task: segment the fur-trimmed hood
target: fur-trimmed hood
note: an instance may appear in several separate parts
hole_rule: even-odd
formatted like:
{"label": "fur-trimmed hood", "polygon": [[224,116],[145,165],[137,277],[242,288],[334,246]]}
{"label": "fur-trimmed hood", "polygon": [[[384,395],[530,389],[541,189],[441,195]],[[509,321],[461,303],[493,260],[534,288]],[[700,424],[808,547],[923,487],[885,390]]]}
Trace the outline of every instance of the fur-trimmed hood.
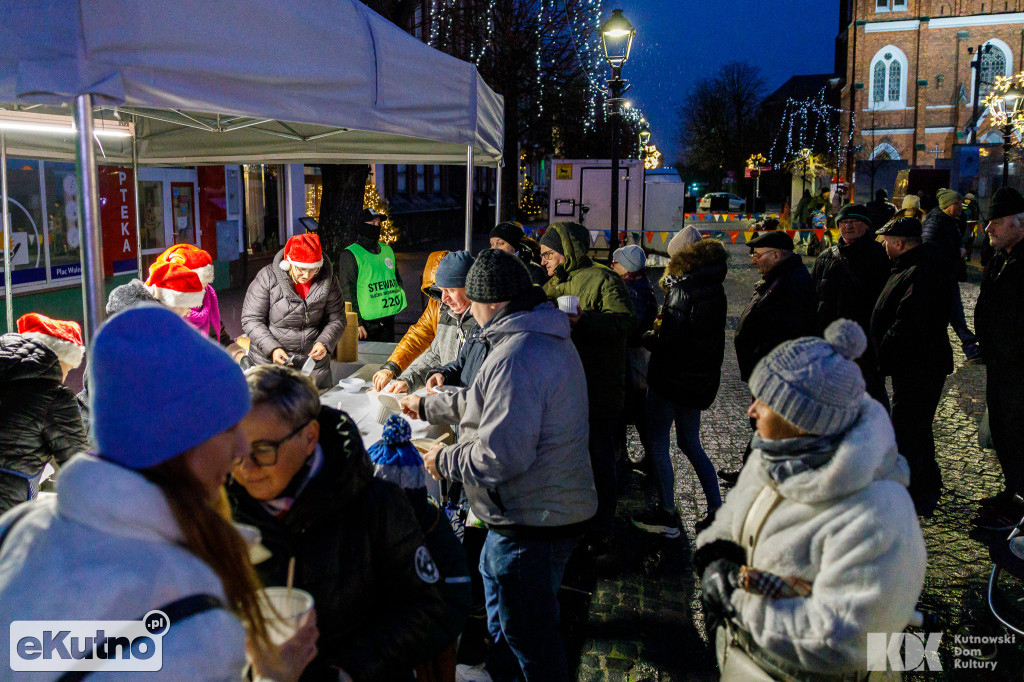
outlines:
{"label": "fur-trimmed hood", "polygon": [[705,239],[688,246],[671,258],[659,283],[662,288],[667,291],[676,280],[685,276],[690,276],[707,279],[716,282],[724,282],[727,272],[727,263],[729,255],[721,241],[713,239]]}

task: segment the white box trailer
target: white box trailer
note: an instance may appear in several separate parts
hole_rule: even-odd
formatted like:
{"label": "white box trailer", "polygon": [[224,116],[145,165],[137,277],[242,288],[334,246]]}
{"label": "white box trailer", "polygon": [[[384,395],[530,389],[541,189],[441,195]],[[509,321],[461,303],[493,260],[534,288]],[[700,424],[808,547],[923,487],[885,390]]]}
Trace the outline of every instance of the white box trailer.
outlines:
{"label": "white box trailer", "polygon": [[[660,169],[645,171],[640,160],[629,159],[620,161],[619,215],[619,232],[627,234],[622,243],[639,243],[650,252],[664,252],[666,245],[658,233],[650,240],[645,237],[646,232],[665,232],[670,234],[682,229],[684,218],[684,203],[685,187],[675,169]],[[606,232],[610,232],[611,200],[611,160],[605,159],[565,160],[553,158],[551,165],[549,222],[572,221],[580,223],[592,231],[594,248],[607,248]]]}
{"label": "white box trailer", "polygon": [[[549,222],[566,221],[578,222],[591,230],[603,232],[610,230],[611,207],[611,159],[593,159],[575,160],[553,159],[551,163],[550,203]],[[620,232],[640,231],[643,219],[643,180],[644,170],[641,162],[633,159],[620,160],[619,203],[619,215],[618,228]]]}

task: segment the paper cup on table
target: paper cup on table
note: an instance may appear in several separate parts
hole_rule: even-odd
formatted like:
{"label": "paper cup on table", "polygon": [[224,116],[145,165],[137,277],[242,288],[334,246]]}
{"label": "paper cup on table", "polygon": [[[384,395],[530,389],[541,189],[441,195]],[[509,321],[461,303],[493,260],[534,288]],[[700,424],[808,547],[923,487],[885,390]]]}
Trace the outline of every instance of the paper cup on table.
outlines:
{"label": "paper cup on table", "polygon": [[559,309],[568,314],[574,315],[578,313],[580,300],[579,297],[572,295],[564,295],[557,298],[557,302]]}
{"label": "paper cup on table", "polygon": [[260,591],[259,601],[261,610],[265,619],[270,640],[273,644],[280,644],[291,638],[307,621],[314,605],[314,601],[311,595],[306,591],[294,588],[290,590],[285,587],[267,587]]}

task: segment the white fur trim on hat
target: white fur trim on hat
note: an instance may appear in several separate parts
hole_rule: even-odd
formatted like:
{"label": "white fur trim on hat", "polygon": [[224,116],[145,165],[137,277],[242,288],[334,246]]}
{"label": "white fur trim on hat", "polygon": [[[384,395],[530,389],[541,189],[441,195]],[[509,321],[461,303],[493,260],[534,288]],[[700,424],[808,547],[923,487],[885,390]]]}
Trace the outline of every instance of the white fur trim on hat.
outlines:
{"label": "white fur trim on hat", "polygon": [[161,288],[155,285],[145,285],[146,290],[165,306],[176,308],[194,308],[202,305],[205,295],[205,289],[198,292],[182,292],[169,289]]}
{"label": "white fur trim on hat", "polygon": [[324,261],[322,259],[314,263],[302,263],[291,261],[287,259],[282,259],[280,266],[281,270],[288,271],[292,265],[293,266],[303,269],[313,269],[322,267]]}
{"label": "white fur trim on hat", "polygon": [[193,270],[199,278],[204,288],[214,282],[215,276],[215,272],[213,264],[209,264],[195,269]]}
{"label": "white fur trim on hat", "polygon": [[85,347],[78,344],[38,332],[25,332],[21,335],[44,345],[54,352],[60,361],[74,368],[80,366],[84,357]]}

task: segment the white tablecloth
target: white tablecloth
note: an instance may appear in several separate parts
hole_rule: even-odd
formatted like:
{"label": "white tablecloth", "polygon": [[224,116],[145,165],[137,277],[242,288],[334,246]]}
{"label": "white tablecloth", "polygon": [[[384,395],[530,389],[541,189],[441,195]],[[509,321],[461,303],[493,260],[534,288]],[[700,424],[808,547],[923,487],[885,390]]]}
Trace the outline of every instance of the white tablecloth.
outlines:
{"label": "white tablecloth", "polygon": [[[365,447],[368,448],[382,438],[383,425],[377,422],[377,416],[380,405],[375,396],[368,393],[365,388],[357,393],[346,393],[336,386],[320,396],[321,404],[346,412],[358,426]],[[434,439],[450,431],[449,427],[442,425],[433,425],[425,421],[413,419],[402,415],[411,425],[413,439],[427,438]],[[440,500],[439,485],[424,471],[428,491],[435,499]],[[453,442],[450,438],[447,443]],[[421,390],[418,394],[423,395]]]}

